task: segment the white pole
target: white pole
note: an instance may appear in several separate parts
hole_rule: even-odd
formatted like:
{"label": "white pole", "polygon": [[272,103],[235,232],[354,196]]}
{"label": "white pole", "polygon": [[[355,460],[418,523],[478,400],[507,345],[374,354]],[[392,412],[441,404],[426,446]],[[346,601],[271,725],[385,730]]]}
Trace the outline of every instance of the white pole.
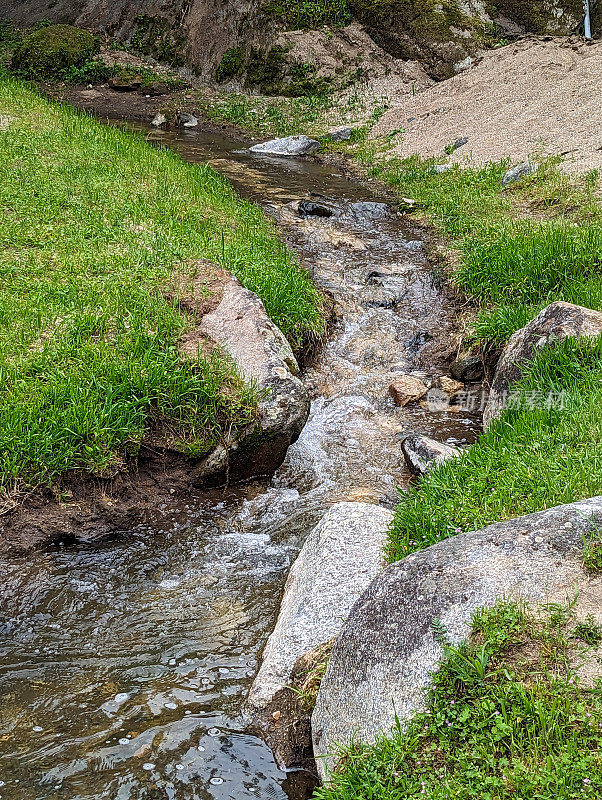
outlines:
{"label": "white pole", "polygon": [[584,34],[586,39],[592,39],[591,31],[590,10],[590,0],[584,0],[584,10],[585,14],[584,25]]}

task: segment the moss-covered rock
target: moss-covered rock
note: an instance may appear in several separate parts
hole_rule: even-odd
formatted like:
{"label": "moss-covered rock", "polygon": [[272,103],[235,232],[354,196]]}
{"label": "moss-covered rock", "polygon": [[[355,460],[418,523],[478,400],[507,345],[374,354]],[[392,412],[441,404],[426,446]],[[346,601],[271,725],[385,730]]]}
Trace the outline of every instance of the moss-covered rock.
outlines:
{"label": "moss-covered rock", "polygon": [[96,52],[96,41],[91,33],[76,27],[62,24],[42,27],[26,36],[14,52],[12,59],[12,69],[19,74],[29,78],[44,78],[61,77],[65,70],[81,65]]}
{"label": "moss-covered rock", "polygon": [[142,54],[154,57],[161,61],[165,61],[174,66],[182,66],[185,62],[186,37],[183,30],[175,28],[165,16],[141,14],[136,16],[132,32],[129,37],[128,44],[131,49]]}
{"label": "moss-covered rock", "polygon": [[373,39],[384,49],[395,57],[407,60],[420,60],[434,78],[444,78],[454,74],[456,65],[475,53],[481,44],[486,30],[487,18],[483,10],[457,0],[361,0],[349,0],[349,6],[355,18],[365,25]]}
{"label": "moss-covered rock", "polygon": [[239,46],[227,49],[224,53],[218,66],[215,77],[218,83],[234,78],[240,75],[244,69],[245,55],[243,47]]}
{"label": "moss-covered rock", "polygon": [[266,95],[296,97],[323,96],[332,89],[332,81],[328,78],[319,76],[316,64],[289,58],[289,47],[275,46],[267,51],[252,49],[249,58],[246,68],[245,84],[248,88],[255,89]]}
{"label": "moss-covered rock", "polygon": [[487,8],[492,18],[501,15],[521,26],[528,32],[541,34],[548,33],[564,35],[569,34],[580,24],[584,16],[582,0],[496,0]]}

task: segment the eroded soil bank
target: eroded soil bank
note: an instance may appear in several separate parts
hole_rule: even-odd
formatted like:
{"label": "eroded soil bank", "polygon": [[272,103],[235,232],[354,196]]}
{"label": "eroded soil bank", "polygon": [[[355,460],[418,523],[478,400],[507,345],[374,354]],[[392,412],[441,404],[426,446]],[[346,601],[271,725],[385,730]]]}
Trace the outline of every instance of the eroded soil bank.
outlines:
{"label": "eroded soil bank", "polygon": [[[254,157],[237,141],[197,131],[146,131],[151,141],[176,148],[188,161],[211,161],[246,196],[262,203],[280,224],[285,237],[311,269],[316,283],[332,296],[338,316],[329,340],[303,376],[313,398],[309,421],[274,478],[215,495],[167,486],[157,502],[147,502],[145,523],[124,527],[123,535],[95,546],[76,541],[30,557],[13,555],[0,563],[3,618],[0,627],[0,690],[5,698],[0,726],[0,777],[10,798],[132,798],[304,798],[312,781],[303,771],[287,774],[278,769],[267,746],[246,731],[239,712],[278,609],[280,593],[289,568],[308,532],[335,500],[359,499],[391,506],[410,478],[398,443],[405,434],[417,432],[461,445],[474,440],[480,421],[458,409],[411,405],[398,409],[387,390],[396,376],[409,372],[429,381],[446,372],[455,348],[457,310],[435,282],[423,233],[333,167],[317,162]],[[300,215],[297,202],[311,195],[333,213],[323,217]]]}

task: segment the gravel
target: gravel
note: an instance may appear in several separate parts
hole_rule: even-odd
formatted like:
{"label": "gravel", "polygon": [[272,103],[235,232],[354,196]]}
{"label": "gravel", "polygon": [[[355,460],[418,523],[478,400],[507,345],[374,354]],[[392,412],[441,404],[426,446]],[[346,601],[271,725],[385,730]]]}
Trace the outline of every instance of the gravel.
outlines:
{"label": "gravel", "polygon": [[391,154],[404,157],[416,153],[424,157],[441,156],[445,148],[462,136],[469,137],[469,143],[449,157],[449,162],[482,164],[507,158],[515,163],[544,154],[563,154],[564,169],[574,174],[602,167],[602,108],[599,91],[602,68],[602,41],[588,45],[578,37],[550,40],[538,37],[529,37],[520,41],[486,53],[475,66],[414,96],[401,97],[399,103],[382,117],[372,131],[372,136],[385,136],[399,129],[404,130]]}

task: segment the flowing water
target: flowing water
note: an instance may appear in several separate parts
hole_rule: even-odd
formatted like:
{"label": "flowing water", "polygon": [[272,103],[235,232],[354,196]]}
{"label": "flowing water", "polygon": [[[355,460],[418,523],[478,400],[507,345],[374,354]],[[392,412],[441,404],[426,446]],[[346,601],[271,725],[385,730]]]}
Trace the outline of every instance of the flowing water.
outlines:
{"label": "flowing water", "polygon": [[[281,772],[266,745],[246,732],[240,709],[276,616],[283,582],[304,538],[329,505],[339,500],[364,500],[391,505],[408,480],[398,441],[412,431],[459,443],[473,441],[478,421],[457,411],[395,407],[388,395],[388,386],[399,372],[436,375],[441,368],[428,362],[430,349],[449,335],[451,319],[428,267],[421,240],[394,214],[334,168],[309,161],[252,157],[238,143],[194,132],[149,133],[149,138],[177,148],[188,161],[208,161],[230,178],[242,196],[258,201],[277,219],[291,245],[313,271],[316,282],[333,296],[339,317],[329,341],[303,378],[313,397],[310,419],[274,479],[221,494],[191,495],[185,507],[158,507],[144,526],[103,544],[58,547],[0,564],[0,796],[17,800],[105,800],[227,800],[304,798],[307,791],[302,774]],[[334,213],[330,218],[300,217],[292,204],[312,192],[324,198]]]}

